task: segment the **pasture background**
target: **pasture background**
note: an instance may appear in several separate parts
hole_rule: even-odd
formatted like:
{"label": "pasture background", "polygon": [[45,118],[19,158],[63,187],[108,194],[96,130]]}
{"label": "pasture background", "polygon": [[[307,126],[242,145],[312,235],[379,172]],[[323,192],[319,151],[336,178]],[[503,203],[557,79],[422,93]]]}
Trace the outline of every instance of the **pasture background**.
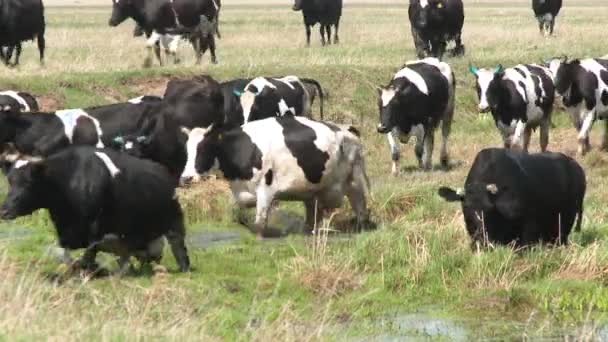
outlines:
{"label": "pasture background", "polygon": [[[335,121],[353,123],[362,129],[373,187],[371,205],[379,230],[367,233],[315,239],[294,235],[282,240],[258,242],[243,228],[233,223],[229,197],[223,182],[208,182],[180,194],[189,220],[190,250],[195,271],[188,275],[147,272],[132,277],[93,280],[77,277],[58,282],[55,275],[63,271],[45,251],[55,242],[52,226],[44,212],[2,226],[0,265],[0,335],[17,338],[124,340],[161,339],[296,340],[425,337],[460,339],[564,336],[568,338],[605,339],[605,313],[608,308],[608,253],[607,198],[608,155],[595,149],[581,161],[587,171],[589,184],[583,233],[573,233],[570,247],[538,248],[518,253],[506,247],[479,253],[470,249],[459,206],[442,202],[435,194],[439,185],[461,186],[475,153],[483,147],[501,145],[492,120],[477,114],[473,77],[466,71],[469,61],[479,66],[511,65],[566,54],[577,57],[606,55],[605,32],[608,7],[601,1],[569,1],[557,20],[556,37],[541,39],[527,1],[465,1],[466,19],[463,38],[468,52],[464,58],[447,60],[455,69],[457,81],[457,106],[450,146],[453,170],[424,173],[416,170],[412,145],[402,146],[403,172],[399,178],[390,177],[390,155],[385,137],[374,133],[377,120],[376,86],[386,83],[402,63],[414,57],[406,7],[400,2],[345,2],[340,45],[321,49],[316,28],[312,46],[306,49],[301,14],[290,11],[291,1],[225,1],[221,19],[222,40],[218,40],[219,65],[193,66],[194,56],[186,44],[181,48],[182,65],[142,69],[144,40],[132,38],[132,21],[115,28],[107,27],[110,11],[109,1],[86,1],[87,7],[49,7],[46,12],[48,53],[45,67],[39,67],[34,46],[27,43],[19,69],[1,68],[0,87],[30,91],[39,96],[46,111],[116,102],[144,94],[162,94],[167,80],[207,73],[220,80],[261,75],[294,74],[318,79],[329,93],[325,117]],[[556,105],[549,149],[575,154],[575,133],[561,109]],[[300,205],[282,205],[273,222],[280,226],[299,226],[302,213]],[[347,208],[325,224],[331,228],[346,226]],[[76,4],[69,0],[46,1],[47,6]],[[162,263],[175,270],[173,258],[167,253]],[[600,122],[591,141],[597,147]],[[538,151],[538,135],[534,135],[531,148]],[[434,161],[438,158],[439,134]]]}

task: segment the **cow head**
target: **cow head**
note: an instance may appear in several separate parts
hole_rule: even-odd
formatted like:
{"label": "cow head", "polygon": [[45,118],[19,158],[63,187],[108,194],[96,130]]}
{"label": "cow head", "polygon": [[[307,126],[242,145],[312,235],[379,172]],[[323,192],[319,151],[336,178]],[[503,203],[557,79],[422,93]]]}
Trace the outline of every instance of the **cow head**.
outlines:
{"label": "cow head", "polygon": [[303,6],[303,4],[305,0],[295,0],[292,9],[294,11],[298,11],[302,10]]}
{"label": "cow head", "polygon": [[378,133],[385,134],[389,132],[397,126],[405,133],[409,132],[414,123],[409,120],[411,108],[415,108],[421,99],[415,85],[406,79],[401,78],[392,81],[387,87],[378,87],[379,124],[377,128]]}
{"label": "cow head", "polygon": [[10,220],[33,213],[36,210],[42,207],[45,196],[49,190],[43,186],[44,174],[46,168],[45,161],[41,158],[21,155],[13,148],[9,147],[5,147],[3,152],[0,156],[0,163],[4,164],[3,168],[7,174],[7,178],[10,188],[9,192],[0,208],[0,217],[6,220]]}
{"label": "cow head", "polygon": [[22,116],[19,111],[15,111],[12,105],[1,108],[5,110],[0,110],[0,144],[15,141],[15,138],[18,132],[22,131],[28,128],[32,124]]}
{"label": "cow head", "polygon": [[502,190],[495,184],[491,183],[475,183],[466,187],[466,190],[456,190],[446,187],[440,187],[437,194],[449,202],[462,202],[464,207],[471,208],[476,211],[490,211],[496,207],[496,202]]}
{"label": "cow head", "polygon": [[127,19],[134,16],[135,12],[134,7],[134,0],[113,0],[113,7],[111,17],[108,24],[113,27],[117,26],[123,22]]}
{"label": "cow head", "polygon": [[219,152],[219,144],[222,139],[222,133],[220,128],[215,128],[214,125],[207,128],[195,128],[191,130],[186,128],[181,128],[188,137],[186,145],[187,151],[187,161],[186,166],[180,178],[180,185],[184,186],[198,181],[202,175],[208,172],[213,168]]}
{"label": "cow head", "polygon": [[495,109],[499,103],[500,90],[502,77],[504,76],[504,68],[499,64],[494,70],[488,69],[479,69],[471,65],[469,68],[470,72],[476,77],[476,86],[479,102],[478,108],[480,113],[485,113]]}
{"label": "cow head", "polygon": [[448,0],[410,0],[410,6],[413,10],[412,24],[417,28],[423,30],[429,27],[445,22],[448,15],[448,12],[446,8]]}
{"label": "cow head", "polygon": [[250,84],[240,96],[240,101],[243,111],[244,123],[262,119],[272,116],[279,115],[281,112],[279,105],[282,99],[277,93],[275,88],[265,86],[260,89],[256,85]]}
{"label": "cow head", "polygon": [[568,99],[570,94],[569,93],[575,80],[576,69],[580,66],[580,60],[576,59],[568,61],[567,57],[563,57],[559,59],[556,58],[549,61],[549,67],[554,78],[555,89],[558,94],[564,97],[564,101]]}

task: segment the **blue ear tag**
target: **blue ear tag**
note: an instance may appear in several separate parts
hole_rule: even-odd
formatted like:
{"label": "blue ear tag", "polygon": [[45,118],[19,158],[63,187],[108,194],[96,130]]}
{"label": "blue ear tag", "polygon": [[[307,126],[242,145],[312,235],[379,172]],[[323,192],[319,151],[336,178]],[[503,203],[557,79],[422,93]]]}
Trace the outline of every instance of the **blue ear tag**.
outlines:
{"label": "blue ear tag", "polygon": [[235,89],[233,90],[233,94],[237,96],[238,97],[240,97],[242,94],[243,93]]}
{"label": "blue ear tag", "polygon": [[140,136],[136,138],[136,141],[141,143],[142,142],[143,142],[148,138],[145,136]]}
{"label": "blue ear tag", "polygon": [[123,145],[125,142],[124,143],[124,138],[121,136],[117,136],[119,137],[116,137],[112,140],[116,143]]}

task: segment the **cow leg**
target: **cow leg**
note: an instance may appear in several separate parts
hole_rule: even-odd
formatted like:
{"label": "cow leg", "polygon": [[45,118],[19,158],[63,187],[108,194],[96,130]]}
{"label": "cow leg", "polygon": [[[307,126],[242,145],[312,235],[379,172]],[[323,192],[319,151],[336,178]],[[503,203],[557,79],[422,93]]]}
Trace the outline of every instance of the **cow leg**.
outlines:
{"label": "cow leg", "polygon": [[455,39],[455,46],[452,52],[452,56],[464,56],[465,52],[465,49],[463,44],[462,43],[461,33],[458,33]]}
{"label": "cow leg", "polygon": [[552,18],[551,22],[550,20],[549,29],[549,34],[552,35],[554,30],[555,20],[555,18]]}
{"label": "cow leg", "polygon": [[256,198],[256,217],[254,225],[255,227],[257,239],[263,239],[263,233],[267,226],[270,210],[274,199],[274,195],[271,191],[269,187],[264,184],[259,187],[257,191]]}
{"label": "cow leg", "polygon": [[165,236],[171,248],[173,254],[179,266],[181,272],[186,272],[190,271],[190,260],[188,254],[187,248],[185,244],[185,229],[183,221],[183,217],[180,215],[173,224],[173,226]]}
{"label": "cow leg", "polygon": [[448,141],[451,130],[451,126],[453,118],[453,108],[450,112],[450,114],[445,116],[442,122],[442,143],[440,155],[440,163],[443,168],[447,169],[449,166],[449,158],[448,149],[447,144],[448,146]]}
{"label": "cow leg", "polygon": [[[525,145],[526,133],[527,131],[529,135],[528,129],[526,125],[527,124],[520,120],[518,120],[516,124],[515,132],[511,138],[510,144],[511,148],[520,148],[523,150],[527,151]],[[522,144],[522,140],[523,138],[524,142]]]}
{"label": "cow leg", "polygon": [[604,151],[608,151],[608,119],[604,119],[603,121],[603,125],[604,125],[602,134],[601,139],[601,149]]}
{"label": "cow leg", "polygon": [[331,24],[328,24],[326,27],[327,40],[327,44],[330,45],[331,45],[332,40],[331,39]]}
{"label": "cow leg", "polygon": [[44,65],[45,50],[46,46],[44,34],[39,34],[37,39],[37,43],[39,52],[40,65]]}
{"label": "cow leg", "polygon": [[6,50],[5,63],[5,65],[10,66],[10,62],[12,58],[14,49],[14,46],[10,45],[12,46],[8,46]]}
{"label": "cow leg", "polygon": [[551,122],[549,118],[542,121],[540,127],[540,142],[541,152],[546,152],[549,142],[549,131],[551,126]]}
{"label": "cow leg", "polygon": [[196,58],[196,62],[195,62],[198,66],[202,61],[202,57],[204,53],[202,50],[202,43],[203,45],[202,36],[200,39],[197,37],[191,37],[190,41],[194,51]]}
{"label": "cow leg", "polygon": [[414,27],[412,27],[411,30],[414,41],[417,57],[421,59],[422,58],[426,57],[426,52],[428,49],[428,42],[424,41]]}
{"label": "cow leg", "polygon": [[352,180],[347,190],[346,195],[353,210],[356,216],[356,227],[357,231],[368,228],[370,223],[366,197],[369,189],[369,180],[365,172],[365,164],[363,159],[361,158],[354,161]]}
{"label": "cow leg", "polygon": [[325,38],[325,26],[322,24],[320,24],[320,28],[321,42],[322,46],[324,46],[326,45]]}
{"label": "cow leg", "polygon": [[578,137],[579,146],[578,153],[581,155],[585,155],[588,151],[590,147],[589,144],[589,133],[592,127],[595,120],[595,109],[582,113],[581,117],[583,120],[580,131]]}
{"label": "cow leg", "polygon": [[335,24],[334,40],[334,44],[339,44],[339,32],[338,34],[339,28],[339,19],[338,19]]}
{"label": "cow leg", "polygon": [[18,42],[15,48],[15,61],[14,66],[18,66],[20,62],[20,56],[22,52],[22,44]]}
{"label": "cow leg", "polygon": [[400,162],[400,145],[399,138],[400,132],[396,127],[392,131],[387,134],[387,137],[391,151],[392,167],[392,174],[395,176],[399,175],[400,171],[399,160]]}
{"label": "cow leg", "polygon": [[425,129],[424,135],[422,165],[424,170],[432,170],[432,155],[434,144],[434,130],[430,129]]}
{"label": "cow leg", "polygon": [[305,224],[308,234],[315,233],[315,232],[319,225],[323,217],[321,208],[319,207],[319,203],[317,198],[304,201],[305,208],[306,214],[306,220]]}
{"label": "cow leg", "polygon": [[523,151],[527,153],[529,149],[530,141],[531,141],[532,129],[529,127],[525,127],[523,135],[523,142],[522,147]]}
{"label": "cow leg", "polygon": [[308,48],[310,46],[311,32],[311,26],[309,25],[305,25],[305,27],[307,43],[306,44]]}
{"label": "cow leg", "polygon": [[155,53],[162,67],[162,61],[160,57],[160,40],[161,36],[156,32],[154,31],[147,40],[146,45],[147,51],[147,55],[144,61],[144,67],[149,68],[152,64],[152,54]]}
{"label": "cow leg", "polygon": [[174,64],[178,64],[180,63],[180,59],[178,55],[179,40],[180,41],[181,40],[181,36],[177,35],[170,35],[170,41],[168,49],[170,55],[172,55],[174,62]]}
{"label": "cow leg", "polygon": [[[214,64],[218,64],[217,58],[216,55],[216,46],[215,37],[212,35],[210,35],[208,41],[208,46],[210,51],[211,57],[211,63]],[[203,55],[205,51],[207,46],[205,46],[203,53]]]}

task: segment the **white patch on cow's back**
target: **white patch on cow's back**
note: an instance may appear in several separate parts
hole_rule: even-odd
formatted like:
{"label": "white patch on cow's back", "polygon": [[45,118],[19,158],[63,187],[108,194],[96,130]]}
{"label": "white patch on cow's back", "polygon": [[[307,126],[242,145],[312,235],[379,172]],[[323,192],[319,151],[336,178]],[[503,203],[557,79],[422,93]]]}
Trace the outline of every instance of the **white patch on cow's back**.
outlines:
{"label": "white patch on cow's back", "polygon": [[8,90],[10,91],[4,91],[0,92],[0,95],[8,96],[16,100],[23,108],[22,112],[30,112],[31,110],[26,100],[17,93],[17,92]]}
{"label": "white patch on cow's back", "polygon": [[295,89],[294,85],[291,83],[300,83],[300,79],[296,76],[291,75],[282,78],[276,79],[274,80],[281,82],[285,84],[290,88],[293,89]]}
{"label": "white patch on cow's back", "polygon": [[61,121],[64,126],[64,131],[70,143],[72,143],[74,130],[80,117],[85,117],[89,119],[94,123],[98,136],[98,141],[96,145],[97,148],[103,148],[104,146],[102,140],[101,142],[102,132],[101,127],[99,121],[95,118],[91,116],[82,109],[70,109],[66,110],[60,110],[55,112],[55,114]]}
{"label": "white patch on cow's back", "polygon": [[428,96],[429,92],[428,87],[423,77],[417,72],[407,67],[405,67],[399,71],[395,74],[394,79],[403,78],[407,79],[418,88],[419,91]]}
{"label": "white patch on cow's back", "polygon": [[273,84],[267,79],[263,77],[257,77],[251,81],[246,85],[244,89],[248,89],[251,85],[258,89],[257,90],[258,94],[266,87],[276,89],[276,86]]}
{"label": "white patch on cow's back", "polygon": [[116,166],[107,154],[103,152],[95,152],[95,153],[99,159],[100,158],[105,165],[108,170],[113,178],[120,173],[120,169]]}
{"label": "white patch on cow's back", "polygon": [[141,104],[143,101],[144,96],[140,96],[140,97],[133,98],[127,101],[128,102],[132,104]]}
{"label": "white patch on cow's back", "polygon": [[381,98],[382,102],[382,106],[385,107],[389,104],[391,100],[395,97],[396,93],[395,89],[391,88],[387,89],[382,89]]}
{"label": "white patch on cow's back", "polygon": [[[503,79],[511,80],[514,84],[516,89],[522,98],[527,104],[529,101],[527,93],[526,88],[522,86],[520,82],[524,83],[527,88],[530,80],[520,74],[515,68],[517,67],[521,70],[523,69],[521,65],[517,66],[512,68],[507,68],[504,72]],[[534,90],[533,86],[531,89]]]}
{"label": "white patch on cow's back", "polygon": [[427,57],[421,60],[413,61],[407,61],[405,65],[418,63],[422,63],[434,66],[439,70],[441,74],[445,77],[451,87],[453,80],[453,75],[451,67],[447,63],[443,62],[438,59],[434,57]]}
{"label": "white patch on cow's back", "polygon": [[14,168],[17,169],[21,168],[29,164],[29,161],[27,160],[17,160],[14,165]]}

